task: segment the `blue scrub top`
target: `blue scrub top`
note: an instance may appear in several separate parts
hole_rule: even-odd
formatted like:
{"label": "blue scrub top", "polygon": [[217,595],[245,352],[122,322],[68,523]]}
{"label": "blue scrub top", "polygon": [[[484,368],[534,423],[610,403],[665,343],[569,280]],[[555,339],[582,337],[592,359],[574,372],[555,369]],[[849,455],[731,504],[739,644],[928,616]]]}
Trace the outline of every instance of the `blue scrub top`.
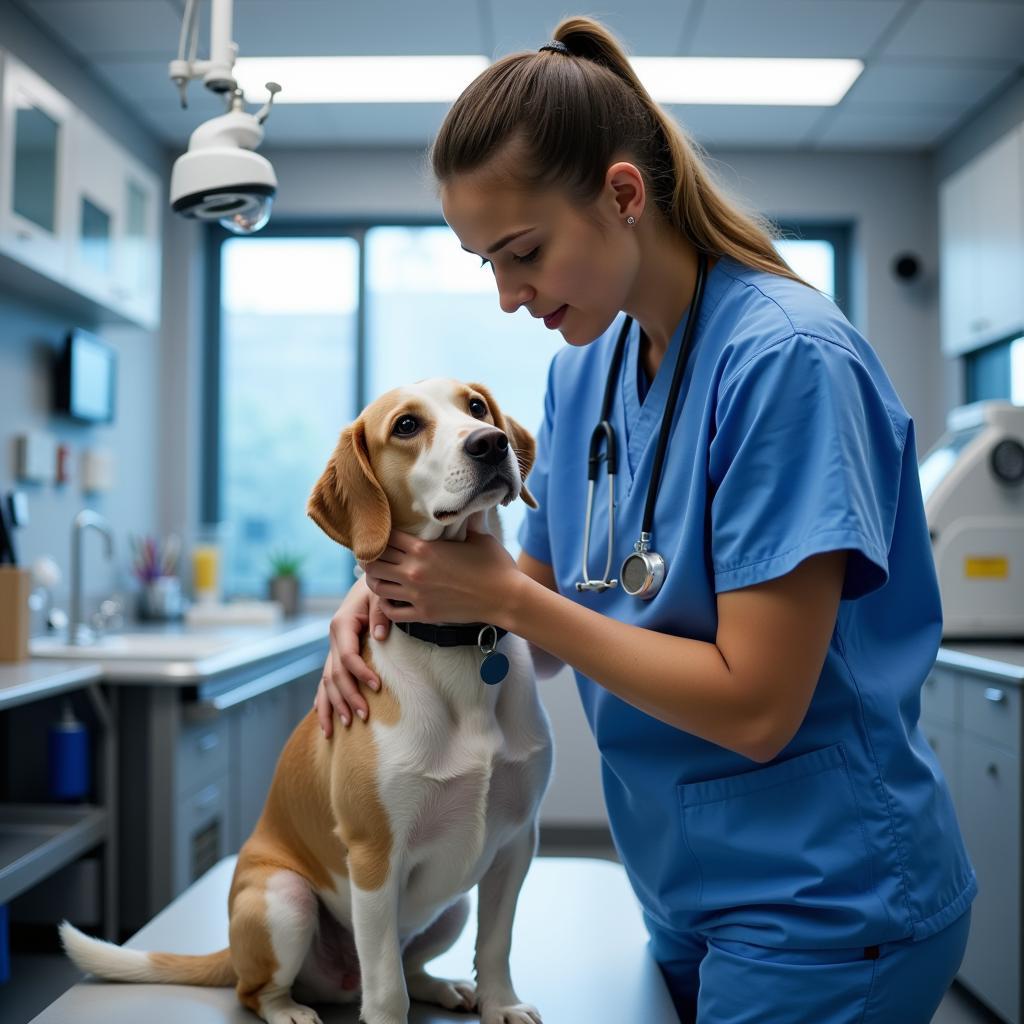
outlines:
{"label": "blue scrub top", "polygon": [[[654,600],[640,601],[617,589],[600,594],[575,592],[581,572],[589,441],[600,407],[621,318],[588,347],[561,349],[551,363],[537,458],[528,482],[541,507],[528,512],[518,538],[526,553],[552,566],[561,595],[635,626],[713,643],[717,632],[716,594],[785,575],[811,555],[844,548],[849,554],[837,623],[806,718],[790,744],[767,766],[659,721],[576,672],[581,701],[601,752],[604,793],[614,840],[643,908],[658,927],[781,948],[843,948],[931,935],[965,912],[977,889],[946,783],[918,724],[921,686],[933,665],[941,637],[941,606],[919,481],[913,424],[873,350],[831,301],[805,285],[721,257],[711,270],[669,442],[653,527],[653,548],[667,560],[667,580]],[[638,394],[638,325],[631,328],[611,415],[619,446],[613,578],[639,534],[659,429],[685,316],[642,403]],[[590,557],[590,576],[601,573],[607,554],[607,478],[602,467],[595,504]]]}

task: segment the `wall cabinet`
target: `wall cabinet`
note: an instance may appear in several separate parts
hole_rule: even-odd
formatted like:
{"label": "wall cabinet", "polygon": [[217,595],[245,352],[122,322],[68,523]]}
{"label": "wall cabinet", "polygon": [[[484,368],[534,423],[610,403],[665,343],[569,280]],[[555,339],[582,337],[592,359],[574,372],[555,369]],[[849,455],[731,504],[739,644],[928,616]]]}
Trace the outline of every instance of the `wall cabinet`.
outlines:
{"label": "wall cabinet", "polygon": [[[1019,1024],[1024,1018],[1021,985],[1021,873],[1021,761],[1022,695],[1020,679],[1002,678],[981,667],[972,670],[957,654],[945,648],[922,691],[921,728],[937,755],[952,792],[962,833],[978,878],[979,891],[973,905],[971,934],[958,979],[1009,1024]],[[1024,670],[1016,667],[1017,676],[1024,676]]]}
{"label": "wall cabinet", "polygon": [[1020,125],[940,184],[940,290],[942,349],[947,355],[957,355],[1024,331],[1024,125]]}
{"label": "wall cabinet", "polygon": [[[80,299],[104,321],[131,322],[153,330],[160,321],[160,180],[32,70],[10,55],[4,55],[0,134],[0,254],[42,276],[32,290],[65,306],[69,297]],[[56,286],[51,297],[45,290],[46,281]]]}
{"label": "wall cabinet", "polygon": [[11,56],[3,58],[2,119],[0,126],[0,247],[13,258],[51,278],[64,280],[68,267],[68,240],[72,233],[71,211],[66,200],[72,165],[72,129],[74,108],[64,97],[28,68]]}

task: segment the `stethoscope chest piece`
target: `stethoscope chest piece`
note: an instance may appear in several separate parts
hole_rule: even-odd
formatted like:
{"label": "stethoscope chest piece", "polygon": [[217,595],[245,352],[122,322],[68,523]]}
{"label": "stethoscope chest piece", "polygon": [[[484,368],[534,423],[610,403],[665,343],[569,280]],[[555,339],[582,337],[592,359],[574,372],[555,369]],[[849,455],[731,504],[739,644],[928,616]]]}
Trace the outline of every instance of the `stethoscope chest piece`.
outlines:
{"label": "stethoscope chest piece", "polygon": [[635,550],[623,561],[620,572],[620,579],[623,590],[630,596],[646,600],[654,597],[660,590],[666,576],[666,564],[663,557],[648,549],[650,535],[642,534],[640,540],[636,542]]}

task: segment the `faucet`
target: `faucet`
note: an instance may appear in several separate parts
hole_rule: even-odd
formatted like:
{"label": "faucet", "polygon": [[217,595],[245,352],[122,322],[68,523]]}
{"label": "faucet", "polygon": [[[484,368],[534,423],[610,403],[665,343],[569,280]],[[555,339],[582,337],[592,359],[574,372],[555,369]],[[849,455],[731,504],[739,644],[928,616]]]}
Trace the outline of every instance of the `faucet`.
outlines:
{"label": "faucet", "polygon": [[114,542],[114,534],[110,525],[100,514],[85,508],[74,517],[72,528],[72,554],[70,584],[71,589],[69,631],[68,641],[70,645],[89,644],[94,638],[93,631],[82,621],[82,537],[87,528],[92,527],[101,533],[105,538],[106,553],[108,560],[113,560]]}

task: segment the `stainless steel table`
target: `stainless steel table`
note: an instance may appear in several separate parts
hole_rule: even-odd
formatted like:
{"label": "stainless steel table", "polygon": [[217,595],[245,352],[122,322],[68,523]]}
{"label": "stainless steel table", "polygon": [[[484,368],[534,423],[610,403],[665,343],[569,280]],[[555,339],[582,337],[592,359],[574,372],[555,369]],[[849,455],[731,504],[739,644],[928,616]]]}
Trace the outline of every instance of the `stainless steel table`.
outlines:
{"label": "stainless steel table", "polygon": [[[513,937],[511,971],[518,996],[541,1010],[545,1024],[678,1024],[666,985],[647,947],[647,936],[635,898],[620,864],[598,859],[543,857],[534,860],[520,896]],[[99,983],[90,977],[76,985],[33,1020],[33,1024],[182,1024],[251,1024],[258,1019],[238,1003],[234,989]],[[128,941],[129,948],[182,953],[203,953],[223,948],[227,942],[227,896],[235,859],[226,857]],[[473,911],[461,938],[447,953],[431,962],[428,969],[437,976],[471,979],[475,936],[476,890],[472,890]],[[413,1002],[409,1024],[473,1021],[477,1017]],[[356,1024],[358,1007],[319,1005],[317,1009],[326,1024]]]}

